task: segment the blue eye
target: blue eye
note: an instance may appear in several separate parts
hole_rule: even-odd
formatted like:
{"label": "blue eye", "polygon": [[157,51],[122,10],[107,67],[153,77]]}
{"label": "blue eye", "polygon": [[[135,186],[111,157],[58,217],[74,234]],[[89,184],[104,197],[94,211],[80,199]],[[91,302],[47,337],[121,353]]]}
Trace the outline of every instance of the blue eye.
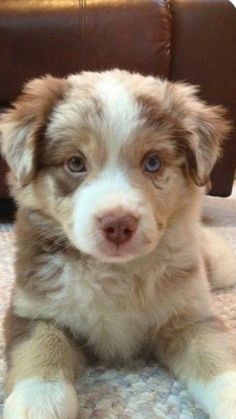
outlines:
{"label": "blue eye", "polygon": [[161,162],[158,156],[153,154],[146,157],[144,163],[144,168],[146,172],[154,173],[158,171],[160,171],[159,170],[161,166]]}

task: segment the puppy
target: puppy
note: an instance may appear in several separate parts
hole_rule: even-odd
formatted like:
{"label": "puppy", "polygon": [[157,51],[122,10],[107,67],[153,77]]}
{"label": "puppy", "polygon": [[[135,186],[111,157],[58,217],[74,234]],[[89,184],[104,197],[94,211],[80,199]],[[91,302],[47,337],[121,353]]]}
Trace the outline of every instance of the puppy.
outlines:
{"label": "puppy", "polygon": [[126,362],[135,357],[148,356],[164,363],[186,386],[212,419],[235,419],[236,397],[236,341],[215,311],[211,300],[210,287],[231,285],[236,279],[235,260],[225,245],[216,241],[200,224],[200,203],[203,190],[219,154],[222,142],[231,128],[220,106],[210,107],[197,98],[195,87],[117,70],[98,73],[86,72],[63,79],[57,79],[49,76],[29,82],[21,95],[1,120],[1,150],[10,168],[9,185],[18,205],[17,228],[16,280],[11,307],[5,320],[6,350],[8,365],[4,419],[76,419],[79,411],[74,383],[82,372],[88,352],[107,363]]}

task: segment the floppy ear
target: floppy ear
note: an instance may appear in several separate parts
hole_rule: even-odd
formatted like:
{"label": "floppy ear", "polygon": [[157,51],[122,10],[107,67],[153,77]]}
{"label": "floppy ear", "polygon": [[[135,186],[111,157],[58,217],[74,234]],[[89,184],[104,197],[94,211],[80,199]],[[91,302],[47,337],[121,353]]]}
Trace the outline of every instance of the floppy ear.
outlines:
{"label": "floppy ear", "polygon": [[194,125],[187,135],[185,152],[189,172],[196,185],[203,186],[208,183],[210,174],[217,160],[221,153],[223,143],[231,129],[229,121],[225,119],[226,111],[220,106],[209,107],[202,105],[203,106],[202,110],[195,114]]}
{"label": "floppy ear", "polygon": [[22,185],[26,185],[33,178],[35,167],[35,149],[40,130],[46,125],[50,113],[57,102],[63,98],[66,89],[67,83],[66,79],[59,79],[49,76],[33,80],[26,84],[21,95],[7,112],[2,115],[0,122],[1,144],[1,150],[2,154],[9,166],[11,170]]}
{"label": "floppy ear", "polygon": [[230,121],[226,117],[227,112],[222,106],[208,106],[196,96],[197,88],[190,85],[180,83],[176,83],[171,87],[171,91],[173,102],[173,110],[176,118],[186,134],[178,140],[178,146],[185,154],[187,169],[194,182],[199,186],[203,186],[207,184],[213,167],[221,153],[223,143],[232,128]]}

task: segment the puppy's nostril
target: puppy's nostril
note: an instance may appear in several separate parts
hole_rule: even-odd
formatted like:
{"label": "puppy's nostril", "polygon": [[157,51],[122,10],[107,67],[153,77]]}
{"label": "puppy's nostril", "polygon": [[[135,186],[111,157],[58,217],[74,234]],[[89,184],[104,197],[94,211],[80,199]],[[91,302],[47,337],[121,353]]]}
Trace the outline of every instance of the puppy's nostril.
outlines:
{"label": "puppy's nostril", "polygon": [[115,231],[116,230],[112,227],[108,227],[106,230],[107,233],[109,234],[113,234]]}

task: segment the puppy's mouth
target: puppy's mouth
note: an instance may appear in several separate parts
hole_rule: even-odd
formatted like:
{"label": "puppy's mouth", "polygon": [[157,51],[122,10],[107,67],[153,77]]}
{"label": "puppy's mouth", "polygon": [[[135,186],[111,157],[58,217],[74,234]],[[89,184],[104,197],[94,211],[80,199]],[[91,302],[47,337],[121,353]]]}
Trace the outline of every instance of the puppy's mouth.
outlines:
{"label": "puppy's mouth", "polygon": [[133,259],[140,256],[150,253],[154,249],[157,244],[157,241],[152,240],[146,236],[141,237],[134,237],[129,241],[125,243],[119,244],[112,243],[104,239],[100,240],[100,241],[94,254],[96,258],[102,261],[113,263],[113,262],[118,263],[125,262]]}

